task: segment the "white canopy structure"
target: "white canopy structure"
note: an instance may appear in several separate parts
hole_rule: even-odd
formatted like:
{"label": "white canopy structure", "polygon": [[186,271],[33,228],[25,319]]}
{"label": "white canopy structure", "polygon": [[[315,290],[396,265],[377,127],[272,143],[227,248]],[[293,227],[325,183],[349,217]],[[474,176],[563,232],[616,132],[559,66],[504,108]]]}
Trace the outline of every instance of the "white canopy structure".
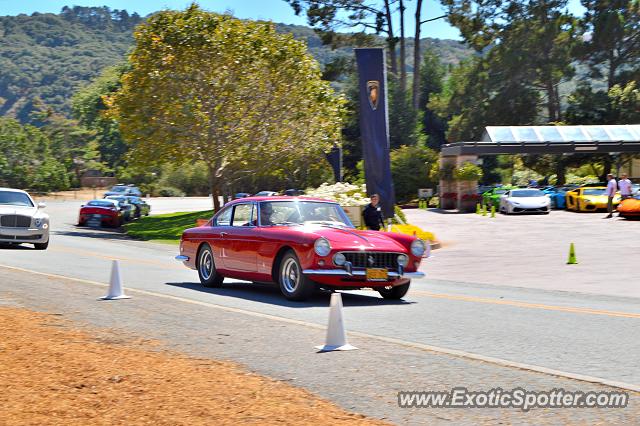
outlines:
{"label": "white canopy structure", "polygon": [[631,125],[590,125],[568,126],[487,126],[480,141],[474,142],[460,142],[443,145],[442,150],[442,155],[467,155],[532,153],[530,154],[559,153],[589,152],[598,153],[627,152],[640,152],[640,123]]}

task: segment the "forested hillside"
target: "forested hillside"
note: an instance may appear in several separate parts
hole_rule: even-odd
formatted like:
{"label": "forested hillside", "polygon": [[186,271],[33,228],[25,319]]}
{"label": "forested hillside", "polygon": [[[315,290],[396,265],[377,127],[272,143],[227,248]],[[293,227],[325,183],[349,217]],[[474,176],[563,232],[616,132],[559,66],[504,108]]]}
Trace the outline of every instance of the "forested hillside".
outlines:
{"label": "forested hillside", "polygon": [[[15,117],[22,122],[33,121],[31,115],[34,110],[49,108],[65,115],[70,115],[70,99],[77,90],[98,76],[105,67],[122,62],[133,43],[132,33],[134,28],[145,19],[134,13],[130,14],[124,10],[111,10],[107,8],[83,7],[64,7],[60,14],[39,14],[0,17],[0,115]],[[281,32],[291,32],[296,38],[306,40],[313,56],[323,64],[333,61],[336,57],[353,55],[350,47],[335,50],[323,45],[316,32],[309,27],[278,24],[277,29]],[[470,54],[470,50],[454,40],[423,39],[423,45],[434,47],[445,64],[455,64]]]}
{"label": "forested hillside", "polygon": [[0,115],[15,116],[23,122],[28,121],[31,112],[42,103],[66,114],[70,112],[70,99],[74,92],[99,74],[105,67],[121,61],[133,42],[132,31],[142,20],[138,15],[106,8],[65,7],[60,14],[38,14],[0,17]]}

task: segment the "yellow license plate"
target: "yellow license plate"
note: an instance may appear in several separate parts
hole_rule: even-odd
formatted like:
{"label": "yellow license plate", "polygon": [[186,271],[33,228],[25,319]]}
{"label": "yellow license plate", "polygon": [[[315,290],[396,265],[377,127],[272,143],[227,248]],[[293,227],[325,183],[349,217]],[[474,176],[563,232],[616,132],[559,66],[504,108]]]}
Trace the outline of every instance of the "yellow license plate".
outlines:
{"label": "yellow license plate", "polygon": [[386,281],[388,278],[388,273],[387,269],[375,268],[369,268],[367,269],[366,270],[366,277],[367,281]]}

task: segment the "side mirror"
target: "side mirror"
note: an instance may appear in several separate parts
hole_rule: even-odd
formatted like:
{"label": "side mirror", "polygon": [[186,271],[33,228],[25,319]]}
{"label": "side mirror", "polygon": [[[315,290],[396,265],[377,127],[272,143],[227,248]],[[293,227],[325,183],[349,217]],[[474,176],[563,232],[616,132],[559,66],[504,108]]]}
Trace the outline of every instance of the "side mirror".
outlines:
{"label": "side mirror", "polygon": [[47,203],[41,202],[39,203],[38,204],[38,208],[42,209],[46,208],[46,204]]}

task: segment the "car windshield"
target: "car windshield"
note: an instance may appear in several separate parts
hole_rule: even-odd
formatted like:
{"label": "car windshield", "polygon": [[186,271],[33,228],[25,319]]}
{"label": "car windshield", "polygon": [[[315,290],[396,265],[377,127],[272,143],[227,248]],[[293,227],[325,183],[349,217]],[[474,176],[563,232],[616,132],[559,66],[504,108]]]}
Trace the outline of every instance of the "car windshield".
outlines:
{"label": "car windshield", "polygon": [[605,194],[605,189],[584,189],[583,191],[583,195],[590,195],[594,196],[603,195]]}
{"label": "car windshield", "polygon": [[541,191],[539,190],[522,190],[520,191],[512,191],[511,194],[512,197],[541,197],[546,195]]}
{"label": "car windshield", "polygon": [[123,193],[127,191],[127,187],[121,186],[113,186],[110,191],[112,192],[116,192]]}
{"label": "car windshield", "polygon": [[278,201],[260,202],[260,222],[262,226],[277,225],[318,224],[329,226],[353,227],[349,219],[339,205],[335,203],[307,201],[295,200],[297,201]]}
{"label": "car windshield", "polygon": [[106,198],[112,200],[114,200],[119,201],[117,202],[125,203],[127,202],[127,198],[125,197],[114,196],[110,196]]}
{"label": "car windshield", "polygon": [[105,207],[110,208],[115,206],[115,203],[111,201],[95,200],[87,203],[87,206],[101,207]]}
{"label": "car windshield", "polygon": [[23,206],[32,207],[34,206],[31,200],[27,194],[19,192],[7,191],[0,191],[0,205],[6,205]]}

